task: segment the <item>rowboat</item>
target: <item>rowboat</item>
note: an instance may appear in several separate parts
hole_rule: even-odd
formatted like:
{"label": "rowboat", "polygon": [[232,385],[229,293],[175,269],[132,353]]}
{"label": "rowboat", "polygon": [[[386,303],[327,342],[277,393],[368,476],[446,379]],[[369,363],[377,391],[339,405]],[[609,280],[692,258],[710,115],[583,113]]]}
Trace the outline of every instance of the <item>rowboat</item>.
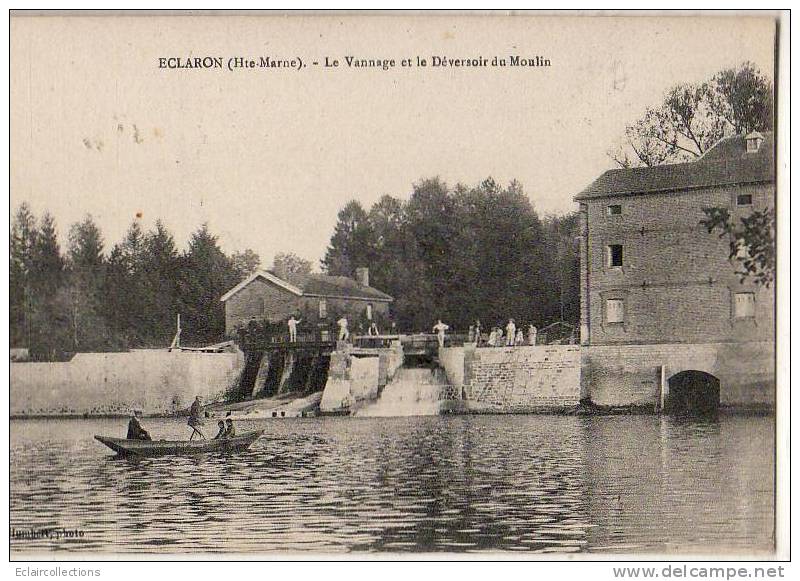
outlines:
{"label": "rowboat", "polygon": [[169,455],[189,455],[212,452],[232,453],[247,450],[265,431],[259,430],[244,433],[234,437],[209,440],[203,439],[188,441],[151,440],[136,440],[95,435],[94,438],[114,451],[121,456],[130,456],[149,457]]}

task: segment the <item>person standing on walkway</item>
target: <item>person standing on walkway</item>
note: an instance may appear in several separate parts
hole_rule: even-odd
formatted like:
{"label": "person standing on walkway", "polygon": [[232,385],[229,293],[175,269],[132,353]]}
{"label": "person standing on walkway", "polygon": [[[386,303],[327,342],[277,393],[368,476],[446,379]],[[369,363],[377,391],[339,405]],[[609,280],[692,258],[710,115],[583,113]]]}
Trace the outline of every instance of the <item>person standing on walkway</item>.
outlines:
{"label": "person standing on walkway", "polygon": [[292,314],[288,321],[289,336],[289,340],[292,344],[297,341],[297,326],[303,319],[296,320]]}
{"label": "person standing on walkway", "polygon": [[521,328],[517,330],[515,344],[523,347],[524,343],[524,334],[522,328]]}
{"label": "person standing on walkway", "polygon": [[482,338],[481,335],[481,325],[480,320],[476,320],[475,325],[475,337],[474,335],[476,347],[480,347]]}
{"label": "person standing on walkway", "polygon": [[336,321],[339,328],[339,332],[338,341],[347,341],[349,337],[348,322],[345,316]]}
{"label": "person standing on walkway", "polygon": [[536,345],[538,331],[535,325],[530,324],[528,331],[528,339],[529,345],[534,346]]}
{"label": "person standing on walkway", "polygon": [[514,346],[516,337],[516,327],[514,319],[509,319],[508,323],[506,326],[506,346]]}
{"label": "person standing on walkway", "polygon": [[433,328],[433,330],[437,335],[438,344],[440,348],[444,347],[445,339],[445,333],[449,328],[449,326],[441,321],[441,319],[437,319],[437,324]]}

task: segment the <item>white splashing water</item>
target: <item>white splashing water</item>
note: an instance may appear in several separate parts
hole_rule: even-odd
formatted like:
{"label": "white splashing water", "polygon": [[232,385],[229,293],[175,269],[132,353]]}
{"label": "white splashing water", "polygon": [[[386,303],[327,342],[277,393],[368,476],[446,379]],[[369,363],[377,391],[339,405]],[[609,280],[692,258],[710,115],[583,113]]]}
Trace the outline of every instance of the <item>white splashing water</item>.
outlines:
{"label": "white splashing water", "polygon": [[371,417],[415,416],[431,415],[438,415],[440,411],[440,395],[442,387],[446,385],[443,369],[415,368],[400,368],[375,402],[368,404],[357,411],[354,416]]}

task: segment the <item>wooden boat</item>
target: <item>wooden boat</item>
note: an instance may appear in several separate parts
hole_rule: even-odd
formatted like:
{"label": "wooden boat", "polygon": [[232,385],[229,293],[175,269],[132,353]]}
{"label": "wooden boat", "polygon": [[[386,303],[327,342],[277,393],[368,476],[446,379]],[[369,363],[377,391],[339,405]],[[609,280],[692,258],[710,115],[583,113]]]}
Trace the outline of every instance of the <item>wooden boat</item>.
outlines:
{"label": "wooden boat", "polygon": [[95,435],[94,438],[122,456],[130,456],[149,457],[169,455],[189,455],[212,452],[232,453],[246,450],[263,434],[264,430],[259,430],[243,433],[232,438],[214,439],[200,439],[189,441],[148,440],[135,440]]}

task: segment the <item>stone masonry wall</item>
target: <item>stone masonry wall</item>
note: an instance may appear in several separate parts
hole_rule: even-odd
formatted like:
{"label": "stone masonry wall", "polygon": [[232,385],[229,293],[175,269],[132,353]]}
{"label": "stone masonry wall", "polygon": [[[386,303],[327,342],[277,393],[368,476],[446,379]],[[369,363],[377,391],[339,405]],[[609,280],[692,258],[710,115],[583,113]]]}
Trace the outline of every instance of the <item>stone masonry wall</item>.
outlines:
{"label": "stone masonry wall", "polygon": [[[739,341],[763,341],[771,338],[774,331],[774,288],[762,288],[747,280],[742,282],[736,274],[736,265],[728,257],[729,249],[728,240],[706,230],[699,222],[705,218],[703,207],[724,207],[730,210],[735,221],[753,211],[773,205],[774,189],[770,184],[737,187],[711,188],[688,191],[608,197],[583,201],[582,284],[582,321],[589,326],[591,345],[650,343],[701,343]],[[732,313],[735,292],[755,292],[755,318],[735,319]],[[622,299],[624,303],[624,323],[607,323],[605,308],[606,299]],[[608,266],[607,247],[613,244],[623,245],[623,266],[613,267]],[[752,194],[753,205],[736,206],[736,197],[740,194]],[[612,204],[621,206],[622,214],[608,216],[607,207]]]}
{"label": "stone masonry wall", "polygon": [[660,400],[661,388],[661,365],[665,367],[664,372],[665,380],[682,371],[695,370],[710,374],[720,379],[720,405],[730,407],[772,407],[775,401],[774,346],[771,341],[740,343],[672,344],[588,346],[583,348],[581,381],[585,390],[595,404],[617,406],[634,405],[655,407]]}
{"label": "stone masonry wall", "polygon": [[258,320],[267,319],[271,321],[286,321],[290,315],[298,313],[302,305],[302,299],[289,291],[283,289],[260,278],[256,279],[225,301],[226,334],[230,336],[236,327],[246,325],[252,316]]}
{"label": "stone masonry wall", "polygon": [[[577,405],[581,398],[580,369],[580,347],[569,345],[525,346],[509,348],[475,348],[470,346],[443,350],[440,354],[440,362],[444,367],[449,382],[457,382],[459,377],[463,377],[462,392],[467,410],[475,412],[520,413],[569,408]],[[456,350],[463,352],[463,358],[457,354]]]}

